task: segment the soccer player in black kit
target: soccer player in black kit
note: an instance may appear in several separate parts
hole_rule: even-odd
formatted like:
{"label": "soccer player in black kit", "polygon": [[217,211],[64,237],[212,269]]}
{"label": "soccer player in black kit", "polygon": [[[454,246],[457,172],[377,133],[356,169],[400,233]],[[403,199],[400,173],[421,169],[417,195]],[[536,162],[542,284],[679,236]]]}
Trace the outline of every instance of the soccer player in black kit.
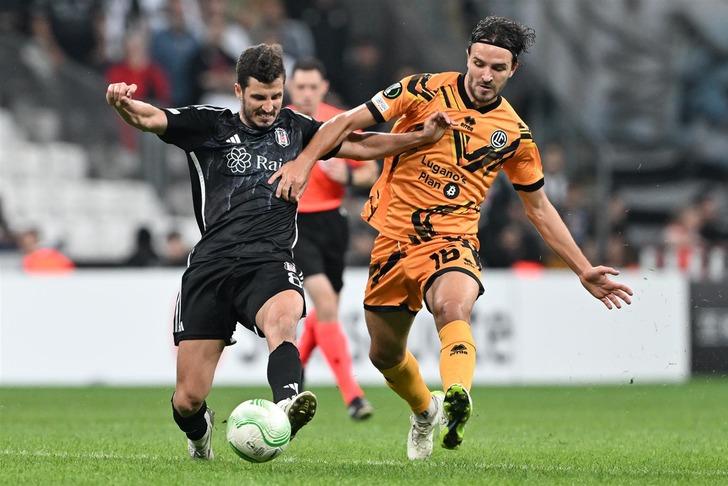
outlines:
{"label": "soccer player in black kit", "polygon": [[[277,182],[269,183],[269,179],[285,163],[296,158],[322,124],[282,106],[285,76],[280,46],[263,44],[244,50],[237,63],[237,82],[233,89],[241,102],[240,113],[204,105],[162,109],[132,98],[137,86],[118,83],[108,86],[106,100],[130,126],[159,135],[163,141],[176,145],[186,152],[190,172],[195,214],[202,236],[190,255],[175,309],[173,336],[178,349],[176,386],[172,401],[174,421],[187,436],[190,457],[212,460],[211,438],[214,415],[204,402],[211,388],[216,367],[224,347],[234,343],[232,337],[237,321],[265,339],[270,352],[267,373],[274,400],[288,415],[293,436],[314,417],[317,399],[311,392],[300,390],[302,370],[296,342],[296,325],[305,312],[301,274],[294,263],[293,252],[297,236],[296,220],[297,204],[276,197]],[[422,130],[398,135],[367,133],[352,134],[328,155],[354,159],[374,159],[431,143],[439,139],[449,125],[447,117],[440,113],[427,120]]]}

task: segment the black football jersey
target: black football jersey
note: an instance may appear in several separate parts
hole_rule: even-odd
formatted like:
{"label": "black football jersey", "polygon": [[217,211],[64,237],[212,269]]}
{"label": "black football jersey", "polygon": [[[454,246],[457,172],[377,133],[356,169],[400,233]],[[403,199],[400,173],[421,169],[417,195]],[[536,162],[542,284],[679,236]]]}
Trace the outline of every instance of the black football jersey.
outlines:
{"label": "black football jersey", "polygon": [[249,259],[290,261],[297,238],[297,205],[274,196],[278,181],[271,185],[267,182],[271,175],[285,163],[296,158],[322,124],[309,117],[284,107],[274,125],[265,129],[254,129],[242,123],[238,114],[226,109],[203,105],[164,109],[169,124],[161,139],[186,151],[192,186],[194,211],[202,236],[192,253],[191,264],[218,258],[237,257]]}

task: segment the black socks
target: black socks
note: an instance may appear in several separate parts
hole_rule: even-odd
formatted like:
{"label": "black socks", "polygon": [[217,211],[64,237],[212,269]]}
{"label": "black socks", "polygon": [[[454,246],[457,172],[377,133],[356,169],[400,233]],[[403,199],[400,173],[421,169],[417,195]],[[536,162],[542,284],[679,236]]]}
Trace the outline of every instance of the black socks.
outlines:
{"label": "black socks", "polygon": [[270,353],[267,372],[268,381],[273,393],[273,401],[277,403],[282,400],[293,397],[302,391],[302,368],[299,351],[293,343],[285,341]]}
{"label": "black socks", "polygon": [[[267,375],[270,386],[273,393],[273,400],[276,404],[281,401],[298,395],[302,390],[302,368],[299,351],[293,343],[286,341],[279,345],[269,356]],[[199,440],[204,436],[207,430],[207,423],[205,419],[207,408],[206,402],[203,403],[199,410],[190,416],[184,417],[173,407],[173,417],[177,425],[187,436],[191,440]]]}
{"label": "black socks", "polygon": [[199,440],[204,436],[207,430],[207,423],[204,416],[207,409],[206,401],[203,403],[199,410],[192,415],[186,417],[182,417],[172,404],[173,412],[173,417],[179,428],[184,432],[190,440]]}

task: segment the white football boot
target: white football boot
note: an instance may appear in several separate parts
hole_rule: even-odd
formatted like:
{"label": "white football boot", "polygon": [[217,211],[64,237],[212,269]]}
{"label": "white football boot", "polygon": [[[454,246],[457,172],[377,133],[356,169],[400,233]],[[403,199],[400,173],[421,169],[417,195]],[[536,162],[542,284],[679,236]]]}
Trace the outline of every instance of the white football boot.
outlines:
{"label": "white football boot", "polygon": [[408,434],[407,443],[407,455],[410,460],[425,460],[432,454],[433,448],[433,437],[437,428],[442,425],[444,392],[439,391],[432,392],[432,399],[435,406],[435,412],[427,417],[423,417],[412,414],[410,418],[411,427]]}
{"label": "white football boot", "polygon": [[288,417],[291,427],[291,439],[293,439],[298,431],[312,420],[315,414],[317,406],[317,398],[311,391],[304,391],[293,397],[283,400],[277,403],[284,411]]}
{"label": "white football boot", "polygon": [[191,459],[212,460],[214,456],[212,449],[212,437],[214,421],[214,411],[208,407],[204,415],[207,425],[207,429],[204,436],[197,440],[188,439],[188,449]]}

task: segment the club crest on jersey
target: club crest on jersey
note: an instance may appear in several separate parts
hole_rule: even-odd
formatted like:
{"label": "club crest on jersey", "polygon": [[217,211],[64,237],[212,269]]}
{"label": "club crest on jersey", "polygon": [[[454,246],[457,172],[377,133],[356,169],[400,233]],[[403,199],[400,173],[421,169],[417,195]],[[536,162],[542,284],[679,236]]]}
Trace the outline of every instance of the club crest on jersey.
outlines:
{"label": "club crest on jersey", "polygon": [[490,144],[493,148],[498,149],[504,148],[508,140],[507,134],[503,130],[499,129],[492,133],[490,140]]}
{"label": "club crest on jersey", "polygon": [[251,154],[246,151],[244,147],[234,147],[226,156],[227,166],[234,174],[242,174],[252,165],[251,158]]}
{"label": "club crest on jersey", "polygon": [[274,132],[275,138],[278,145],[282,147],[286,147],[290,145],[290,141],[287,133],[284,129],[280,128],[276,128]]}

